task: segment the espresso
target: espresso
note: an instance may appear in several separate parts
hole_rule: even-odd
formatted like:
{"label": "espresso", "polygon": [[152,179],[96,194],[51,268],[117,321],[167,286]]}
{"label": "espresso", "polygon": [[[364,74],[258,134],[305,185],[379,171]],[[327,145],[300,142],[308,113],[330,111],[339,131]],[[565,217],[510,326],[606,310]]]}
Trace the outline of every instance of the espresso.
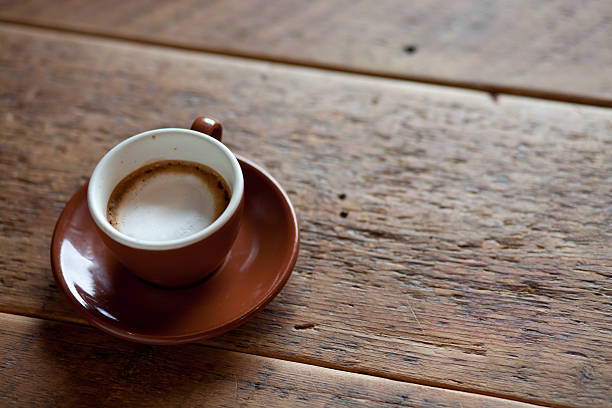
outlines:
{"label": "espresso", "polygon": [[110,196],[107,207],[107,219],[117,230],[131,237],[149,241],[164,241],[182,238],[199,232],[215,221],[223,212],[229,203],[231,194],[227,183],[215,170],[199,163],[177,160],[166,160],[146,165],[131,173],[119,182]]}

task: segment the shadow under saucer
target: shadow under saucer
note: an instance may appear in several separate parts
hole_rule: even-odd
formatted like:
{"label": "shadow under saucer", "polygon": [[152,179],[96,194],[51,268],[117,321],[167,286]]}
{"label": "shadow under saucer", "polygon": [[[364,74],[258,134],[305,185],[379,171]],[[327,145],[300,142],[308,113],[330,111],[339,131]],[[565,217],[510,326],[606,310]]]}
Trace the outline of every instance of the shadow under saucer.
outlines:
{"label": "shadow under saucer", "polygon": [[87,204],[87,184],[83,185],[68,202],[56,225],[51,246],[51,260],[53,272],[59,287],[83,316],[100,329],[124,339],[151,344],[179,344],[216,336],[238,326],[260,310],[276,296],[288,279],[296,262],[299,246],[299,232],[296,215],[289,198],[280,186],[264,169],[238,156],[245,180],[245,207],[240,229],[236,241],[225,262],[213,275],[201,282],[186,288],[172,289],[157,287],[141,280],[118,263],[104,244],[90,215]]}

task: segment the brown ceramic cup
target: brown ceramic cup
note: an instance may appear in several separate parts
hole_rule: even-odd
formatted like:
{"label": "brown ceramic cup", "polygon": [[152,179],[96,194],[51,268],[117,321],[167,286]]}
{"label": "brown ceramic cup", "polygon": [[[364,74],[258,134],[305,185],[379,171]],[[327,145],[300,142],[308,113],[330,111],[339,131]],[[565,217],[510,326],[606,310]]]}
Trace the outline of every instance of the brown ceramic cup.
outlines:
{"label": "brown ceramic cup", "polygon": [[[194,122],[191,130],[176,128],[158,129],[138,134],[125,140],[106,153],[95,168],[90,179],[87,194],[89,211],[105,243],[118,260],[130,271],[144,280],[162,286],[176,287],[189,285],[203,279],[222,265],[238,233],[243,207],[244,180],[241,168],[235,156],[221,141],[222,128],[219,122],[205,117],[199,117]],[[223,213],[211,224],[199,232],[183,238],[167,241],[148,241],[134,238],[120,232],[111,225],[107,218],[107,207],[109,198],[114,188],[125,176],[146,165],[159,160],[183,160],[201,163],[217,171],[226,181],[231,191],[231,199]]]}

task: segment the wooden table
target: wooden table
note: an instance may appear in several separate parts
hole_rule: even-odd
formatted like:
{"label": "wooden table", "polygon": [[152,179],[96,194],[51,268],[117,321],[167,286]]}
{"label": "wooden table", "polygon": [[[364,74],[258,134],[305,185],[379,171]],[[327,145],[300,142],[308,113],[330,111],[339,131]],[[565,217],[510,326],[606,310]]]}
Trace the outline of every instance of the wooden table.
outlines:
{"label": "wooden table", "polygon": [[[120,1],[94,3],[0,0],[0,406],[288,406],[601,407],[612,407],[612,110],[612,7],[608,1],[497,2],[379,1],[196,2]],[[147,129],[187,125],[203,112],[223,121],[228,147],[266,167],[286,189],[299,215],[302,241],[299,259],[287,286],[267,308],[238,329],[203,343],[169,347],[151,347],[117,340],[85,324],[57,289],[50,270],[49,247],[53,226],[66,201],[86,179],[102,154],[123,138]]]}

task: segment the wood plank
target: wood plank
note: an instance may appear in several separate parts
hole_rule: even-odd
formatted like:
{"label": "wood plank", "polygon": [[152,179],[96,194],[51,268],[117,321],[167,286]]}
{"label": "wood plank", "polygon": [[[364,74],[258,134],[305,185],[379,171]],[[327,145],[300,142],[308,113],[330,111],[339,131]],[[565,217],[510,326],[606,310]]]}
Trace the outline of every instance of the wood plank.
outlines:
{"label": "wood plank", "polygon": [[87,177],[103,153],[124,137],[150,128],[188,125],[197,114],[208,113],[224,121],[229,148],[266,166],[287,190],[301,219],[302,247],[294,274],[276,300],[244,326],[208,343],[224,348],[431,385],[553,405],[609,406],[612,392],[611,212],[612,114],[610,110],[506,97],[493,100],[485,94],[268,64],[0,26],[0,65],[2,142],[0,146],[0,310],[55,319],[78,320],[53,283],[47,254],[53,226],[66,200]]}
{"label": "wood plank", "polygon": [[245,3],[239,0],[207,1],[181,0],[170,3],[157,0],[138,0],[127,2],[83,2],[76,0],[55,1],[51,4],[42,0],[2,1],[0,5],[0,19],[129,38],[203,50],[383,75],[504,92],[612,106],[612,2],[604,0],[581,1],[557,0],[543,2],[536,0],[505,1],[441,0],[418,0],[407,3],[402,0],[363,1],[343,0],[292,1],[272,2],[261,0]]}
{"label": "wood plank", "polygon": [[0,406],[129,406],[144,407],[159,406],[270,407],[322,406],[387,407],[407,406],[416,407],[534,407],[533,405],[407,383],[280,360],[195,345],[175,347],[151,347],[115,340],[93,329],[0,313]]}

